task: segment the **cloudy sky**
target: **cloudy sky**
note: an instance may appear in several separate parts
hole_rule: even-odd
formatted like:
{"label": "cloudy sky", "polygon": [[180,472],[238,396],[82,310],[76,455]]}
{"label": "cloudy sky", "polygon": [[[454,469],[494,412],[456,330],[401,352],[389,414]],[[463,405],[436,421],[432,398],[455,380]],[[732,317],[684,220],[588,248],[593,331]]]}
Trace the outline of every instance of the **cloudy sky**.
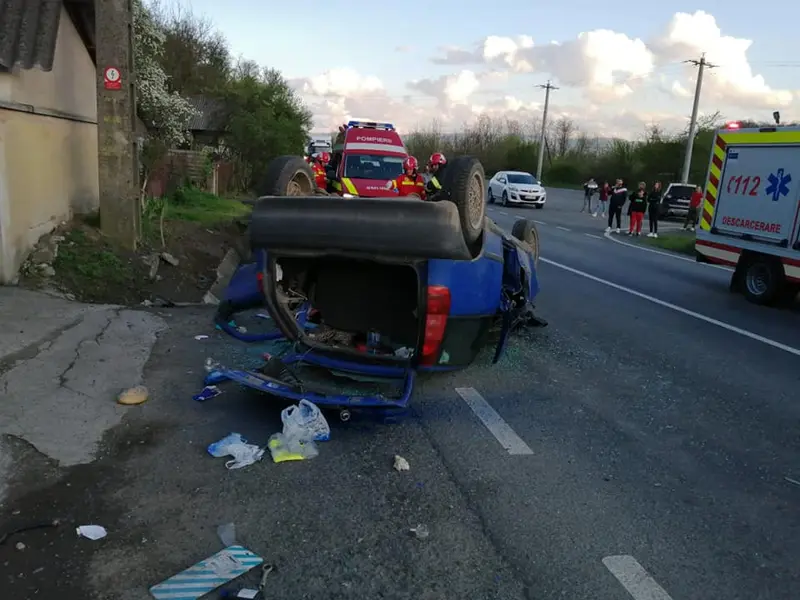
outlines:
{"label": "cloudy sky", "polygon": [[315,131],[327,133],[350,116],[390,120],[404,131],[426,126],[434,119],[452,131],[481,112],[526,121],[539,120],[545,91],[538,87],[551,79],[560,89],[551,94],[552,116],[571,116],[588,134],[633,137],[641,133],[646,124],[656,122],[669,129],[682,128],[690,111],[697,69],[682,61],[705,57],[717,67],[706,72],[700,112],[721,111],[726,118],[771,119],[772,110],[781,110],[785,120],[800,120],[800,58],[794,44],[800,4],[781,0],[731,0],[694,3],[570,0],[542,3],[525,0],[445,0],[384,3],[362,0],[288,2],[245,0],[189,0],[195,11],[212,19],[230,41],[234,53],[281,70],[315,113]]}

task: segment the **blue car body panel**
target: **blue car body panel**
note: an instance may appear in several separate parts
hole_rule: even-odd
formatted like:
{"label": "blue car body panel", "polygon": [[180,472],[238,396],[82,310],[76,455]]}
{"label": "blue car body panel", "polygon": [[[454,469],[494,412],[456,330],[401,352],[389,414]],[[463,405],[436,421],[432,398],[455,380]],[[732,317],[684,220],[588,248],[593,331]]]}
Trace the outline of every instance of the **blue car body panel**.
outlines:
{"label": "blue car body panel", "polygon": [[[500,358],[512,327],[512,298],[521,298],[528,306],[540,292],[534,257],[510,235],[488,222],[484,232],[483,250],[478,257],[470,261],[459,261],[440,259],[426,260],[420,271],[428,286],[446,286],[450,291],[451,300],[450,319],[471,318],[485,320],[500,317],[502,325],[500,339],[495,351],[495,362]],[[369,364],[347,359],[334,359],[306,349],[301,353],[292,353],[281,358],[283,363],[289,365],[300,361],[337,371],[404,380],[403,393],[399,398],[388,398],[381,396],[321,396],[317,394],[302,393],[281,382],[265,378],[262,374],[222,367],[214,373],[214,382],[227,379],[270,394],[294,401],[304,397],[323,406],[401,409],[406,407],[410,399],[414,381],[414,372],[439,372],[460,369],[463,365],[438,364],[427,366],[405,366]],[[265,250],[256,251],[255,262],[240,266],[228,286],[223,302],[245,303],[264,298],[262,286],[257,274],[266,272],[267,254]],[[243,334],[227,318],[217,319],[217,325],[227,333],[242,341],[253,342],[275,339],[281,335],[273,331],[265,334]],[[297,322],[302,326],[309,327],[304,321],[305,312],[301,311]]]}

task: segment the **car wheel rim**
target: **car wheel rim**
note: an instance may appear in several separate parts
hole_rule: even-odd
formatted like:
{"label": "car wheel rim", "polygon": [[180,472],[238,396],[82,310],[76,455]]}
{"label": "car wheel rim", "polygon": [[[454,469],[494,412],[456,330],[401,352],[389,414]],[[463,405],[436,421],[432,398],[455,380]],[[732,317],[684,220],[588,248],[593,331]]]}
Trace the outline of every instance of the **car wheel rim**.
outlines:
{"label": "car wheel rim", "polygon": [[746,285],[748,292],[754,296],[761,296],[766,293],[770,285],[771,275],[768,268],[764,265],[752,265],[748,271],[746,277]]}
{"label": "car wheel rim", "polygon": [[305,196],[311,194],[313,187],[308,177],[303,172],[297,172],[287,186],[287,196]]}
{"label": "car wheel rim", "polygon": [[473,177],[470,185],[468,189],[468,197],[467,206],[469,222],[472,227],[476,229],[480,228],[483,217],[483,206],[484,200],[482,180],[479,174],[476,173]]}

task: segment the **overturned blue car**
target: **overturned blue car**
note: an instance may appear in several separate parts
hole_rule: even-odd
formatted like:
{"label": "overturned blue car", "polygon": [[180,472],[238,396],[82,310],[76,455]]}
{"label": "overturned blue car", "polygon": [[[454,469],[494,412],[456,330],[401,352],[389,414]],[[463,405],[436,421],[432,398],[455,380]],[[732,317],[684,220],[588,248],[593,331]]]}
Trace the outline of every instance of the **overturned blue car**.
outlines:
{"label": "overturned blue car", "polygon": [[[227,379],[292,402],[305,398],[323,407],[338,409],[342,420],[348,420],[352,408],[401,411],[408,406],[417,373],[446,371],[468,367],[487,343],[494,343],[494,363],[500,359],[510,334],[521,327],[546,325],[534,313],[534,301],[540,289],[537,274],[539,239],[534,223],[519,219],[508,234],[485,215],[485,174],[478,159],[463,156],[452,160],[443,179],[443,195],[432,200],[330,196],[315,192],[313,175],[301,157],[276,158],[270,190],[276,195],[259,197],[252,214],[249,229],[251,260],[240,265],[219,308],[217,324],[240,339],[253,342],[281,337],[290,349],[279,356],[269,356],[261,370],[239,370],[222,367],[208,375],[208,384]],[[344,378],[389,380],[397,385],[397,394],[337,392],[315,386],[300,367],[310,366]],[[240,310],[266,309],[277,331],[264,335],[240,335],[228,324]]]}

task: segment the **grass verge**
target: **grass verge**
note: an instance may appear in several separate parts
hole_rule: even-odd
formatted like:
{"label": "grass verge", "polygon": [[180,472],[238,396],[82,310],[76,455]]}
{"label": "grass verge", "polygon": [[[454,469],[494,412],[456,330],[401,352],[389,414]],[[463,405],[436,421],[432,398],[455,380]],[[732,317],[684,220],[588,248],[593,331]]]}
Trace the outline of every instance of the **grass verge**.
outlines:
{"label": "grass verge", "polygon": [[696,236],[691,232],[678,232],[680,233],[659,234],[659,238],[649,238],[645,237],[641,239],[646,245],[658,247],[670,251],[687,255],[694,256],[695,252],[695,244]]}
{"label": "grass verge", "polygon": [[183,188],[176,191],[172,198],[167,202],[166,219],[170,219],[194,222],[206,225],[212,225],[232,220],[246,216],[250,212],[251,208],[239,201],[216,196],[212,194],[192,189]]}

